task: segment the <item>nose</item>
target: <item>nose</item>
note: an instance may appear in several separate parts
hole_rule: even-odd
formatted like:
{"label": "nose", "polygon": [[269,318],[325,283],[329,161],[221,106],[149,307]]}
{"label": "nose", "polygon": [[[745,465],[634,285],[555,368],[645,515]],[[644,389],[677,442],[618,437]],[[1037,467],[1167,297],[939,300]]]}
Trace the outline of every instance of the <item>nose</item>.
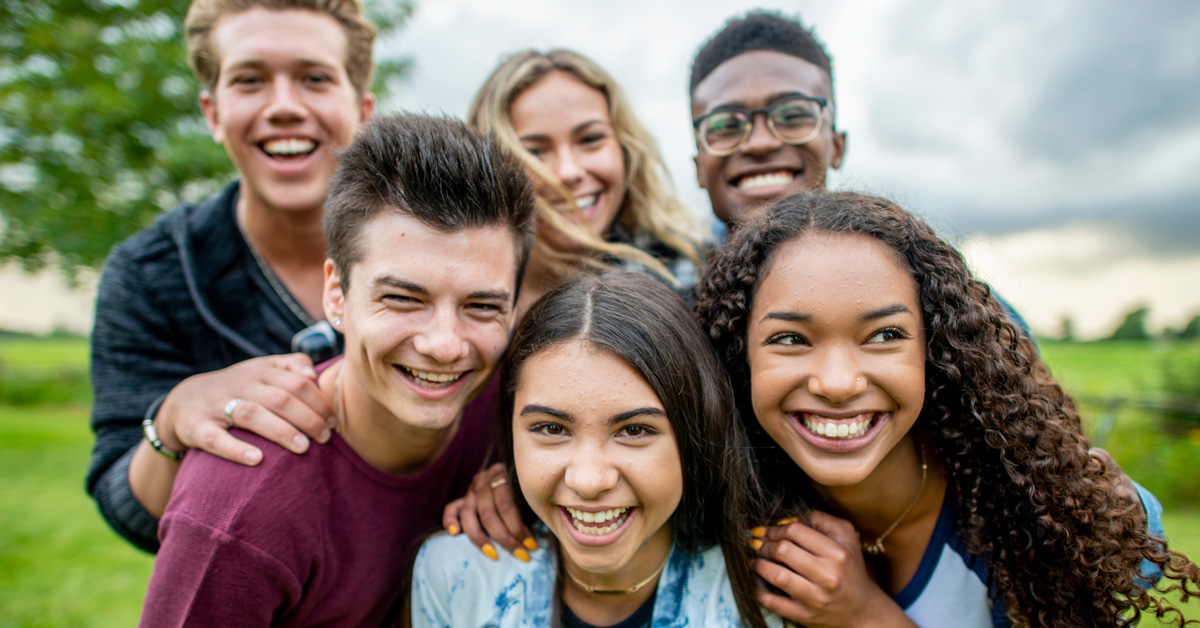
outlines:
{"label": "nose", "polygon": [[758,111],[751,119],[751,131],[749,136],[740,148],[741,152],[752,153],[764,153],[778,149],[783,143],[769,130],[766,114]]}
{"label": "nose", "polygon": [[844,348],[833,348],[823,351],[816,364],[816,371],[808,379],[809,392],[834,404],[839,404],[852,400],[867,390],[868,381],[852,351]]}
{"label": "nose", "polygon": [[557,151],[555,163],[551,165],[551,170],[560,181],[566,186],[570,188],[578,184],[583,179],[585,171],[579,161],[577,156],[570,146],[564,146]]}
{"label": "nose", "polygon": [[448,308],[439,308],[431,316],[424,327],[413,338],[414,349],[419,353],[441,364],[450,364],[468,355],[469,351],[469,343],[462,335],[457,315]]}
{"label": "nose", "polygon": [[299,87],[289,76],[278,76],[272,82],[266,111],[266,115],[272,122],[291,121],[304,118],[306,110],[303,104]]}
{"label": "nose", "polygon": [[602,445],[585,445],[575,452],[566,470],[564,481],[567,487],[585,499],[594,499],[602,496],[604,492],[615,487],[619,476],[618,470],[610,462],[604,452]]}

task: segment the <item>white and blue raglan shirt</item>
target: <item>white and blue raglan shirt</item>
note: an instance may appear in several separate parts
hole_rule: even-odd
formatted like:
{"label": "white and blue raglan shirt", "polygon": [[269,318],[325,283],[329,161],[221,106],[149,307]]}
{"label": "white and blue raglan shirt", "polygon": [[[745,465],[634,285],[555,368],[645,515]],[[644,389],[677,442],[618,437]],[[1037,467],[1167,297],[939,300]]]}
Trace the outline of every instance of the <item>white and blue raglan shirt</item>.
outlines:
{"label": "white and blue raglan shirt", "polygon": [[[557,569],[556,553],[550,548],[530,553],[531,561],[527,564],[504,552],[495,562],[487,558],[464,535],[452,536],[440,533],[425,541],[417,556],[412,575],[411,618],[413,628],[473,627],[542,628],[549,626],[556,593]],[[741,623],[720,547],[716,546],[691,556],[675,546],[658,582],[650,628],[715,627],[736,627]],[[783,622],[774,614],[764,613],[769,627],[780,628]],[[548,539],[538,539],[540,545],[546,548]]]}
{"label": "white and blue raglan shirt", "polygon": [[[1007,628],[1013,626],[1007,616],[1007,610],[997,591],[992,586],[986,557],[966,552],[964,540],[956,532],[955,501],[951,493],[947,491],[935,529],[914,577],[894,599],[910,619],[923,628]],[[1162,523],[1162,506],[1153,495],[1135,483],[1147,515],[1147,532],[1158,538],[1165,538]],[[1151,563],[1143,562],[1142,573],[1148,583],[1158,578],[1157,568]]]}

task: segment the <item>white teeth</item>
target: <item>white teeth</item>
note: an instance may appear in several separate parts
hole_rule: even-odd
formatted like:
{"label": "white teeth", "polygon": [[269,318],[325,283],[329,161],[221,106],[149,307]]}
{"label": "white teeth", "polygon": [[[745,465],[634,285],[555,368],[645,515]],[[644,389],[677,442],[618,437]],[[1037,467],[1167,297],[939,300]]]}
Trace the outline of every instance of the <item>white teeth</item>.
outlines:
{"label": "white teeth", "polygon": [[[577,530],[586,534],[598,536],[612,532],[620,526],[624,521],[625,516],[629,509],[625,507],[617,508],[596,512],[589,512],[569,507],[565,508],[571,516],[573,524]],[[609,525],[601,527],[583,525],[587,523],[602,523],[606,521],[613,521]]]}
{"label": "white teeth", "polygon": [[737,187],[742,190],[752,190],[773,187],[780,187],[788,185],[793,179],[792,173],[785,171],[780,172],[766,173],[743,178],[737,183]]}
{"label": "white teeth", "polygon": [[271,155],[278,155],[287,156],[308,153],[314,150],[316,146],[315,142],[309,139],[290,138],[286,139],[271,140],[264,143],[263,148],[265,152]]}
{"label": "white teeth", "polygon": [[869,430],[874,414],[865,414],[850,420],[843,419],[837,420],[827,420],[807,414],[803,418],[803,423],[806,429],[818,435],[834,439],[844,439],[853,438],[865,433]]}
{"label": "white teeth", "polygon": [[435,388],[447,386],[461,378],[464,373],[455,373],[451,374],[445,373],[436,373],[423,371],[406,367],[400,367],[408,374],[415,379],[419,380],[424,385]]}
{"label": "white teeth", "polygon": [[586,197],[576,198],[575,200],[576,204],[580,210],[586,210],[592,207],[598,199],[598,194],[594,194]]}

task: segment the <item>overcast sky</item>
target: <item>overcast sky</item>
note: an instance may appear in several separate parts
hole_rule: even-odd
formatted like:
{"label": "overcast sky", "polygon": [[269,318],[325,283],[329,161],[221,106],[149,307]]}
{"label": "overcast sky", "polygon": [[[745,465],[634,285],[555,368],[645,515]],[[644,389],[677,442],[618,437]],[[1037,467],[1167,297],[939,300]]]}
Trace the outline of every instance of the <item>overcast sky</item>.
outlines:
{"label": "overcast sky", "polygon": [[[415,63],[412,73],[388,107],[464,115],[476,90],[502,57],[524,48],[570,47],[596,60],[626,89],[641,120],[655,133],[682,198],[699,216],[708,216],[707,199],[695,184],[687,86],[691,58],[700,45],[730,17],[756,7],[780,9],[812,25],[832,56],[840,126],[850,134],[846,160],[830,186],[885,195],[930,219],[943,234],[960,242],[983,273],[1033,317],[1035,325],[1048,334],[1064,314],[1080,319],[1085,333],[1111,329],[1119,309],[1145,302],[1155,307],[1161,324],[1200,311],[1200,195],[1200,2],[1118,2],[1009,0],[872,2],[783,2],[626,0],[586,1],[536,0],[427,0],[404,29],[383,43],[384,54],[406,55]],[[1170,284],[1156,292],[1138,283],[1138,271]],[[1133,278],[1127,287],[1109,285],[1119,276]],[[1093,299],[1104,311],[1078,306]],[[1062,297],[1076,288],[1092,293]],[[1046,251],[1034,243],[1054,242]]]}
{"label": "overcast sky", "polygon": [[[958,242],[979,273],[1020,310],[1040,333],[1055,334],[1063,316],[1071,316],[1082,336],[1095,337],[1111,331],[1124,311],[1143,303],[1152,306],[1152,326],[1179,325],[1200,310],[1200,2],[1193,0],[1131,2],[1127,0],[971,0],[747,2],[743,0],[419,0],[414,20],[379,45],[383,56],[407,56],[414,69],[382,110],[406,109],[464,116],[475,92],[500,59],[522,48],[570,47],[596,60],[625,88],[641,121],[656,135],[681,198],[698,216],[709,217],[707,198],[695,183],[687,86],[691,57],[728,18],[758,6],[801,16],[825,43],[833,60],[839,126],[850,134],[844,167],[831,176],[831,187],[881,194],[926,217],[945,236]],[[90,329],[90,308],[66,307],[58,315],[70,328]],[[6,307],[0,323],[22,328],[31,326]]]}

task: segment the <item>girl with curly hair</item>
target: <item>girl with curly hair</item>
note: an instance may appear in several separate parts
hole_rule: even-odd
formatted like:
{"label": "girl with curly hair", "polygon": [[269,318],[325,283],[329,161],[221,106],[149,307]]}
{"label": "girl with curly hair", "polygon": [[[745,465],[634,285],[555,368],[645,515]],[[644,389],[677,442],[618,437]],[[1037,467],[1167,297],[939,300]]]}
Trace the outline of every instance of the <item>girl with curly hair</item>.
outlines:
{"label": "girl with curly hair", "polygon": [[695,221],[673,194],[668,175],[654,139],[638,121],[618,84],[597,64],[573,51],[559,49],[544,53],[533,50],[520,51],[506,59],[495,69],[475,96],[467,121],[481,130],[495,132],[497,139],[522,161],[536,186],[538,214],[538,236],[523,280],[518,312],[524,312],[539,296],[582,269],[603,270],[614,267],[650,273],[684,293],[695,283],[701,262],[700,237]]}
{"label": "girl with curly hair", "polygon": [[807,626],[867,625],[974,626],[1115,626],[1135,622],[1143,612],[1183,625],[1184,619],[1172,605],[1148,593],[1143,560],[1162,574],[1159,590],[1181,591],[1184,600],[1197,594],[1198,567],[1161,540],[1160,507],[1149,493],[1128,491],[1118,468],[1090,455],[1073,402],[1049,374],[1031,342],[1006,317],[986,286],[972,277],[959,253],[913,216],[885,200],[848,193],[800,194],[782,200],[739,229],[713,260],[698,289],[698,317],[728,369],[773,504],[761,515],[770,522],[813,506],[803,522],[790,518],[752,531],[756,572],[772,587],[757,594],[762,606]]}

